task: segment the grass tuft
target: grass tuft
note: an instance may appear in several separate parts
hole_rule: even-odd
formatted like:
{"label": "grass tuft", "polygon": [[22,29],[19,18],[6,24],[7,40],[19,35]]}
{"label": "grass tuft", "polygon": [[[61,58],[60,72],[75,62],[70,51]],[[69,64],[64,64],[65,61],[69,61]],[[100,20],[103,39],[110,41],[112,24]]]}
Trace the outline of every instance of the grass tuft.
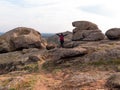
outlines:
{"label": "grass tuft", "polygon": [[34,72],[38,72],[39,70],[39,68],[38,63],[32,63],[34,64],[29,64],[24,66],[23,70],[26,70],[31,73]]}

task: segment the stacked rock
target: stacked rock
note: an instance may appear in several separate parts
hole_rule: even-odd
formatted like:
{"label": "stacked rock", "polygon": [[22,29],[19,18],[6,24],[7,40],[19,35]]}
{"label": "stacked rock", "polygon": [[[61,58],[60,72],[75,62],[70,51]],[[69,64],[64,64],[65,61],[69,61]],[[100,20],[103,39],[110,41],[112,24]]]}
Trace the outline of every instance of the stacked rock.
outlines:
{"label": "stacked rock", "polygon": [[97,25],[91,22],[87,21],[76,21],[71,24],[76,28],[74,29],[73,30],[73,35],[72,40],[75,41],[79,41],[81,40],[86,41],[84,40],[93,41],[97,41],[102,40],[106,37],[105,36],[98,27]]}

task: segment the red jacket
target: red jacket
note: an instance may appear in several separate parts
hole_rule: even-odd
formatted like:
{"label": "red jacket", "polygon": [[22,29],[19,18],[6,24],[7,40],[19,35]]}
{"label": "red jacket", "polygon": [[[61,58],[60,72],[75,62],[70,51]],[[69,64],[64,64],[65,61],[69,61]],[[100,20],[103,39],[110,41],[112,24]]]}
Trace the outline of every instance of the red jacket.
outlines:
{"label": "red jacket", "polygon": [[64,36],[68,35],[66,34],[67,35],[59,34],[55,34],[59,36],[60,40],[60,41],[64,41]]}
{"label": "red jacket", "polygon": [[60,41],[64,41],[64,36],[62,35],[59,36],[60,40]]}

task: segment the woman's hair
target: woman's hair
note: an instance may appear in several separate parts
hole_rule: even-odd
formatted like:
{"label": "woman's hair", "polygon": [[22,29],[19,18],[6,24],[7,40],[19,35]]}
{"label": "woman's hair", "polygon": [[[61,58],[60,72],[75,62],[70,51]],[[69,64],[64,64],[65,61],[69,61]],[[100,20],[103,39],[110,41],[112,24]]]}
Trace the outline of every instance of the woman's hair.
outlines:
{"label": "woman's hair", "polygon": [[63,33],[59,34],[62,35],[63,35]]}

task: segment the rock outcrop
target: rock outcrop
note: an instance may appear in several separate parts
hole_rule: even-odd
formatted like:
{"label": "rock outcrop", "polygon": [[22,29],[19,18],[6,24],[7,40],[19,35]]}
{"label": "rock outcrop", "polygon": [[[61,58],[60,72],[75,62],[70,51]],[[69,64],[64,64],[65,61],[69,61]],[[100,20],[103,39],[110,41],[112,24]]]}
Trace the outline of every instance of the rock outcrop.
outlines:
{"label": "rock outcrop", "polygon": [[19,28],[16,28],[7,32],[4,34],[0,36],[0,52],[3,53],[1,52],[6,52],[18,50],[21,50],[25,48],[45,48],[46,43],[44,43],[46,42],[42,40],[41,34],[37,31],[31,28],[21,27],[17,27]]}
{"label": "rock outcrop", "polygon": [[72,40],[75,41],[79,41],[81,40],[86,41],[84,40],[91,41],[96,41],[103,40],[105,37],[103,33],[102,34],[101,29],[100,31],[96,24],[95,24],[91,22],[85,21],[75,21],[77,22],[73,22],[72,24],[75,28],[76,27],[73,31],[73,35]]}
{"label": "rock outcrop", "polygon": [[28,49],[24,49],[21,51],[17,51],[11,52],[0,54],[0,74],[8,73],[12,71],[18,71],[16,70],[20,71],[18,70],[29,69],[27,68],[25,67],[29,65],[32,64],[39,62],[37,61],[42,62],[43,59],[44,61],[44,56],[46,55],[43,55],[44,51],[45,50],[40,50],[36,48],[32,48]]}
{"label": "rock outcrop", "polygon": [[106,31],[105,35],[109,38],[107,39],[114,40],[120,40],[120,28],[111,28],[113,29],[108,29],[110,30]]}
{"label": "rock outcrop", "polygon": [[[73,56],[73,58],[78,57],[80,57],[86,55],[88,53],[86,49],[84,48],[76,48],[68,49],[64,49],[60,48],[62,49],[55,49],[48,52],[51,53],[51,59],[56,63],[54,64],[59,64],[70,60],[70,58],[72,58]],[[65,59],[65,60],[64,61],[64,59]]]}

